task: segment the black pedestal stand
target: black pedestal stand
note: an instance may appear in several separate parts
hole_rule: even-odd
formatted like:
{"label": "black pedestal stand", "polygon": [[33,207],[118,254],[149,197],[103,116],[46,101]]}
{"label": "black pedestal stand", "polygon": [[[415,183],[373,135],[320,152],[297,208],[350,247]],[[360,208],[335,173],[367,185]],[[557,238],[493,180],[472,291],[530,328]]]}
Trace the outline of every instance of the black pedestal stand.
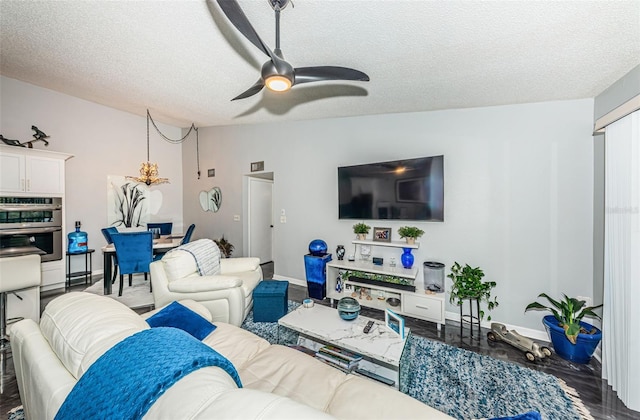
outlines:
{"label": "black pedestal stand", "polygon": [[[480,339],[481,334],[480,317],[480,300],[471,298],[469,299],[465,299],[469,301],[469,314],[463,315],[463,310],[464,302],[460,306],[460,333],[461,339],[463,336],[463,327],[466,323],[469,325],[470,337],[473,338],[474,336],[474,325],[478,326],[477,327],[477,335],[476,339]],[[474,308],[473,302],[475,302],[475,316],[473,310]]]}

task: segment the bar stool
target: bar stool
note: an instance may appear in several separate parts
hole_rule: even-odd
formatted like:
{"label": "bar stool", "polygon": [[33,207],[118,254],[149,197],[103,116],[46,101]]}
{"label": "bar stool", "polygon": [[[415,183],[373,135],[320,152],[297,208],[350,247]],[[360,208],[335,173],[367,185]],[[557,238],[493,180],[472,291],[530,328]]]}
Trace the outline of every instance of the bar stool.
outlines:
{"label": "bar stool", "polygon": [[[14,293],[19,298],[16,292],[38,286],[39,287],[41,283],[41,262],[40,255],[33,254],[23,256],[0,258],[0,350],[7,351],[10,346],[7,331],[7,297],[9,293]],[[22,319],[18,318],[16,321]]]}

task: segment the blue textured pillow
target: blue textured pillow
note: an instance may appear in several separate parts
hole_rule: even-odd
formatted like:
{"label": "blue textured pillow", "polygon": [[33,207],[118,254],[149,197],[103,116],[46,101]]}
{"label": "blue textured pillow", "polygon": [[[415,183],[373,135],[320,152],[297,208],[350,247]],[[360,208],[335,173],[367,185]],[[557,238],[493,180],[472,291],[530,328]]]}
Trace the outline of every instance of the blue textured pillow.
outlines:
{"label": "blue textured pillow", "polygon": [[151,327],[171,327],[180,329],[190,334],[199,340],[203,339],[216,329],[216,326],[195,312],[175,301],[170,304],[146,320]]}

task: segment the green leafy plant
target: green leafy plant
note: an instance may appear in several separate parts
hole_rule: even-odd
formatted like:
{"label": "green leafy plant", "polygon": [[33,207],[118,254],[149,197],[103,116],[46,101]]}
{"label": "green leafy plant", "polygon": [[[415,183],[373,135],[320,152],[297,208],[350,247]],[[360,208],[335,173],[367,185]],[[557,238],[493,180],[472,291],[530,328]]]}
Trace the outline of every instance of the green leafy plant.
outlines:
{"label": "green leafy plant", "polygon": [[420,237],[425,233],[422,229],[416,228],[418,227],[403,226],[398,229],[398,233],[401,239],[402,238],[413,238],[415,239]]}
{"label": "green leafy plant", "polygon": [[584,316],[591,316],[600,319],[602,318],[592,310],[602,307],[604,305],[590,306],[586,306],[586,301],[568,297],[566,294],[563,294],[564,298],[561,302],[550,297],[546,293],[541,293],[538,297],[544,297],[550,302],[552,306],[546,306],[536,301],[531,303],[525,308],[525,312],[531,310],[548,310],[553,314],[561,327],[565,330],[565,334],[571,343],[576,344],[577,337],[579,333],[590,334],[594,333],[595,329],[588,331],[581,327],[580,322]]}
{"label": "green leafy plant", "polygon": [[355,270],[341,270],[339,273],[343,281],[348,281],[353,276],[376,281],[396,284],[408,286],[413,286],[414,282],[412,279],[403,277],[386,275],[382,274],[372,273]]}
{"label": "green leafy plant", "polygon": [[355,234],[368,234],[371,228],[369,226],[362,222],[353,225],[353,230]]}
{"label": "green leafy plant", "polygon": [[214,241],[220,249],[220,250],[225,257],[226,258],[230,258],[234,249],[234,245],[227,241],[223,235],[221,239],[214,239]]}
{"label": "green leafy plant", "polygon": [[[471,299],[476,299],[481,303],[485,301],[489,312],[499,305],[497,298],[491,296],[492,289],[496,286],[496,282],[492,281],[483,281],[484,273],[479,267],[473,268],[469,265],[462,266],[456,261],[451,268],[451,272],[447,277],[453,280],[453,284],[450,295],[450,302],[460,306],[464,300]],[[485,312],[479,309],[479,317],[481,321],[484,318]],[[487,316],[487,320],[491,321],[491,316]]]}

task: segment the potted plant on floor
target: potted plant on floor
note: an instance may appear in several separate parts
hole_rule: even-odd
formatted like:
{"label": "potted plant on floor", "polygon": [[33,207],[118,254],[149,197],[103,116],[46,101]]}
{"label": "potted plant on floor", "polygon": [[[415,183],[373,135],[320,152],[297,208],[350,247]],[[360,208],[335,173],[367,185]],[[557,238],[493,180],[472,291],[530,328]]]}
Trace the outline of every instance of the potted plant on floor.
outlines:
{"label": "potted plant on floor", "polygon": [[537,302],[532,302],[525,308],[525,312],[531,310],[549,310],[554,315],[548,315],[543,318],[543,322],[548,332],[555,351],[561,358],[578,363],[585,364],[589,362],[602,337],[601,330],[581,320],[587,315],[601,320],[601,317],[593,311],[604,305],[586,306],[586,301],[568,297],[565,293],[563,300],[559,301],[550,297],[543,292],[537,297],[544,297],[551,303],[550,307]]}
{"label": "potted plant on floor", "polygon": [[424,234],[423,230],[416,227],[405,226],[399,228],[398,231],[400,238],[405,238],[407,244],[414,244],[416,239],[420,237]]}
{"label": "potted plant on floor", "polygon": [[[462,267],[459,263],[455,262],[451,268],[451,272],[447,277],[451,279],[453,283],[450,294],[450,302],[459,306],[461,306],[464,300],[476,300],[478,307],[478,316],[480,321],[484,318],[485,312],[481,309],[480,305],[483,301],[486,302],[487,310],[491,311],[499,305],[497,298],[491,296],[492,289],[496,286],[496,282],[492,281],[483,281],[484,273],[479,267],[473,268],[468,264]],[[491,316],[487,316],[487,320],[491,321]]]}
{"label": "potted plant on floor", "polygon": [[370,226],[369,226],[362,222],[353,225],[353,231],[357,236],[359,240],[364,240],[366,239],[366,235],[368,234],[370,230]]}
{"label": "potted plant on floor", "polygon": [[219,247],[221,252],[225,258],[230,258],[234,249],[234,245],[233,245],[225,239],[224,234],[221,239],[215,239],[214,241],[218,246]]}

